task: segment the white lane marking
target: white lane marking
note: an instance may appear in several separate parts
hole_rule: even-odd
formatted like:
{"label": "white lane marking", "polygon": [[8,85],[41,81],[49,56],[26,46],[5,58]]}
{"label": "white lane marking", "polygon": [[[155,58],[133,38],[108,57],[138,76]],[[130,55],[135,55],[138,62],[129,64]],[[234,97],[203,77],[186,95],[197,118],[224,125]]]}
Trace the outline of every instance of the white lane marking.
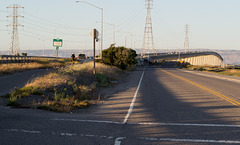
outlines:
{"label": "white lane marking", "polygon": [[121,140],[125,139],[127,137],[119,137],[117,138],[116,139],[114,145],[121,145]]}
{"label": "white lane marking", "polygon": [[191,71],[183,70],[179,70],[181,71],[194,74],[202,76],[210,77],[211,78],[215,78],[228,81],[238,83],[240,84],[240,80],[236,79],[228,78],[225,76],[218,76],[214,75],[210,74],[212,75],[208,74],[203,74],[196,71]]}
{"label": "white lane marking", "polygon": [[154,123],[148,122],[150,123],[136,123],[132,122],[134,123],[127,123],[130,125],[151,125],[166,126],[191,126],[206,127],[233,127],[240,128],[240,125],[234,125],[218,124],[197,124],[181,123]]}
{"label": "white lane marking", "polygon": [[68,133],[60,133],[61,136],[76,136],[78,134]]}
{"label": "white lane marking", "polygon": [[239,144],[240,142],[240,141],[223,140],[208,140],[192,139],[179,139],[163,138],[146,138],[142,137],[137,139],[152,141],[165,141],[180,142],[190,142],[205,143],[219,143],[234,144]]}
{"label": "white lane marking", "polygon": [[121,122],[107,121],[93,120],[86,120],[72,119],[61,119],[55,118],[50,120],[59,121],[64,121],[79,122],[86,122],[95,123],[99,123],[114,124],[124,124]]}
{"label": "white lane marking", "polygon": [[[88,134],[83,134],[67,133],[63,133],[63,132],[61,133],[53,132],[50,134],[54,135],[65,136],[70,137],[75,136],[79,136],[77,135],[84,137],[88,137],[101,138],[110,139],[108,140],[115,138],[112,136],[96,135]],[[25,133],[38,134],[42,134],[42,132],[40,131],[36,131],[21,129],[0,129],[1,130],[9,132],[16,132]]]}
{"label": "white lane marking", "polygon": [[85,134],[80,134],[80,136],[85,137],[91,137],[100,138],[113,139],[115,137],[111,136],[107,136],[99,135]]}
{"label": "white lane marking", "polygon": [[[145,122],[130,122],[132,123],[128,123],[128,125],[149,125],[166,126],[188,126],[205,127],[223,127],[240,128],[240,125],[235,125],[219,124],[198,124],[182,123],[161,123]],[[125,124],[122,122],[104,121],[92,120],[86,120],[70,119],[60,119],[54,118],[56,119],[52,119],[50,120],[61,121],[66,121],[81,122],[98,123],[112,124],[116,124],[118,125]]]}
{"label": "white lane marking", "polygon": [[133,110],[136,99],[139,89],[141,85],[142,80],[145,72],[145,69],[142,74],[141,78],[139,82],[138,87],[136,91],[133,99],[132,100],[130,107],[126,116],[125,117],[125,118],[123,122],[124,124],[127,123],[128,120]]}
{"label": "white lane marking", "polygon": [[70,137],[74,136],[89,137],[99,138],[103,139],[102,138],[108,139],[112,139],[115,137],[111,136],[98,135],[88,134],[82,134],[68,133],[60,133],[52,132],[52,135],[57,135]]}
{"label": "white lane marking", "polygon": [[28,133],[35,134],[39,134],[42,132],[40,131],[36,131],[21,129],[3,129],[4,131],[13,132],[17,132]]}

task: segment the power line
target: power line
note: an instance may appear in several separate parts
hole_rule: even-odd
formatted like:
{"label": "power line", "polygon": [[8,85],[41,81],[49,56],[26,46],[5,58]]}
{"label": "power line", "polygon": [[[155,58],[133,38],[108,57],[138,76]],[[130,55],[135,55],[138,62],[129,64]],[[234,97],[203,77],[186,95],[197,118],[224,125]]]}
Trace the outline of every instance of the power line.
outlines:
{"label": "power line", "polygon": [[[81,30],[92,30],[87,28],[72,27],[56,23],[51,23],[53,22],[49,23],[49,20],[44,19],[33,15],[25,12],[26,14],[36,19],[36,18],[40,20],[42,20],[40,21],[34,20],[29,18],[25,18],[31,21],[38,22],[36,23],[50,26],[55,27],[59,27],[60,26],[68,29]],[[46,21],[44,22],[43,22],[42,21]],[[46,24],[45,22],[47,22]]]}

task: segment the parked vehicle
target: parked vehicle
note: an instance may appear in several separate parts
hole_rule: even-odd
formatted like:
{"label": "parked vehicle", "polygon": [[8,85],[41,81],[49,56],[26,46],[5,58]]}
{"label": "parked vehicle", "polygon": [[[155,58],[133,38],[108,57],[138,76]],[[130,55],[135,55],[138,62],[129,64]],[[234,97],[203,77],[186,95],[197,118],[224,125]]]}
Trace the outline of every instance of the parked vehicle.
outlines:
{"label": "parked vehicle", "polygon": [[84,54],[79,54],[78,59],[86,59],[86,55]]}

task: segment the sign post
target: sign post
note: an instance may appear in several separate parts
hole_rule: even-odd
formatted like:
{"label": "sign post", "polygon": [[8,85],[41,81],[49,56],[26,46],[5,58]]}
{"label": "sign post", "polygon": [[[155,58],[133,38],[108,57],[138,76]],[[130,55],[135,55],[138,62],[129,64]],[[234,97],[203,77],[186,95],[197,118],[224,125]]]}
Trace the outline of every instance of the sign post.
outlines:
{"label": "sign post", "polygon": [[98,41],[99,32],[95,29],[93,29],[90,33],[90,35],[93,39],[93,56],[94,62],[93,66],[94,70],[93,69],[93,74],[96,74],[95,63],[95,45],[96,41]]}
{"label": "sign post", "polygon": [[63,40],[58,38],[57,39],[53,39],[53,46],[56,47],[57,53],[56,58],[58,58],[58,53],[59,47],[62,47],[63,45]]}

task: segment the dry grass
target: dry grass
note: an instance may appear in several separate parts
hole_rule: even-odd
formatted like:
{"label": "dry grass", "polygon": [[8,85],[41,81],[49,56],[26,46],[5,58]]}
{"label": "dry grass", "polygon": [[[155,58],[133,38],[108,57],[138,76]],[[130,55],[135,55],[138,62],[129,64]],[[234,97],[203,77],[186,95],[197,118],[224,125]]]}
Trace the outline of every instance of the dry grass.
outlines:
{"label": "dry grass", "polygon": [[71,80],[71,77],[68,75],[61,75],[55,72],[53,73],[49,73],[49,74],[42,77],[40,77],[29,83],[24,87],[37,87],[42,89],[46,89],[51,87],[55,87],[59,85],[62,85],[67,83],[67,81]]}
{"label": "dry grass", "polygon": [[69,65],[65,67],[59,68],[56,72],[52,72],[44,76],[36,78],[36,79],[29,83],[23,88],[19,89],[13,93],[8,95],[10,98],[10,104],[20,104],[15,102],[19,101],[18,100],[28,96],[31,97],[31,95],[39,95],[40,101],[35,101],[31,104],[38,108],[43,109],[60,112],[69,112],[75,109],[88,107],[91,103],[90,102],[99,102],[99,94],[97,93],[98,87],[96,86],[107,86],[111,84],[109,80],[117,80],[122,72],[120,69],[102,64],[96,62],[96,70],[97,74],[93,76],[93,64],[94,63],[90,62],[82,64],[75,64]]}
{"label": "dry grass", "polygon": [[41,103],[36,103],[37,108],[51,111],[60,112],[69,112],[75,109],[85,108],[91,105],[87,102],[89,101],[78,101],[72,98],[64,98],[59,101],[54,100],[52,101],[47,100]]}
{"label": "dry grass", "polygon": [[221,72],[219,72],[220,74],[232,76],[240,76],[240,70],[238,69],[227,69]]}
{"label": "dry grass", "polygon": [[240,76],[240,69],[232,68],[223,68],[219,67],[205,66],[189,66],[188,69],[196,70],[201,71],[205,71],[210,72],[217,73],[225,75],[234,76]]}
{"label": "dry grass", "polygon": [[51,68],[57,66],[61,66],[69,63],[69,60],[65,59],[60,59],[56,62],[49,62],[48,60],[44,59],[42,59],[42,60],[38,62],[24,63],[18,63],[14,64],[16,63],[8,64],[0,64],[0,75],[4,75],[11,74],[17,72],[19,72],[29,70],[41,68]]}
{"label": "dry grass", "polygon": [[[60,73],[65,74],[75,74],[84,75],[88,74],[89,75],[93,75],[93,62],[86,62],[88,63],[80,64],[70,65],[66,67],[59,70]],[[96,63],[96,71],[97,73],[101,73],[111,78],[118,78],[119,76],[119,72],[123,72],[119,68],[107,65],[100,63]]]}

